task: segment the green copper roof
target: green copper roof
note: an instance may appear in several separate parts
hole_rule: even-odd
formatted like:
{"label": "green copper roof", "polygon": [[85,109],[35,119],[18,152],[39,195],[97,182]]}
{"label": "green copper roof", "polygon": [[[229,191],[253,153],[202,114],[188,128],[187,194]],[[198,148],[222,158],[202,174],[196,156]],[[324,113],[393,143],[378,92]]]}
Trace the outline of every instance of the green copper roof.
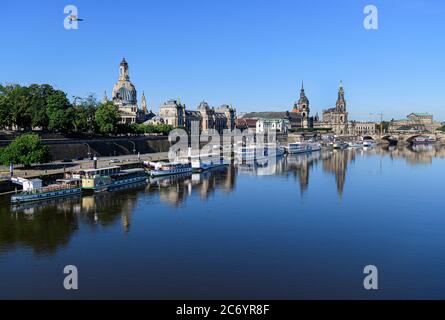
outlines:
{"label": "green copper roof", "polygon": [[427,113],[412,113],[412,115],[419,116],[431,116],[431,114]]}

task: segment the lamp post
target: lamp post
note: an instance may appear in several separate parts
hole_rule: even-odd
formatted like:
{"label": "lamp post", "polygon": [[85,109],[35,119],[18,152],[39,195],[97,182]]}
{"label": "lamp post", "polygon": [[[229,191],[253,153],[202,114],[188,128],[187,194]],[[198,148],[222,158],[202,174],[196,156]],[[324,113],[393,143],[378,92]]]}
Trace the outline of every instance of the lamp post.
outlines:
{"label": "lamp post", "polygon": [[133,144],[133,155],[137,154],[136,153],[136,147],[135,142],[129,140],[129,142]]}
{"label": "lamp post", "polygon": [[87,143],[82,143],[88,147],[88,153],[87,153],[89,161],[91,158],[91,150],[90,152],[91,149],[89,144]]}

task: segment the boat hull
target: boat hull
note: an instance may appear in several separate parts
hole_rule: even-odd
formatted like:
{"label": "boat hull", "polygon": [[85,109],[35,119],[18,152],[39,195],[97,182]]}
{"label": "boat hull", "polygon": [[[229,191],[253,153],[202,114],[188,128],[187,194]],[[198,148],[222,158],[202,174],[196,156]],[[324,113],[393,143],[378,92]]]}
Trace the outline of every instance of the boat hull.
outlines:
{"label": "boat hull", "polygon": [[148,176],[146,175],[142,176],[132,178],[115,181],[114,181],[109,185],[107,189],[109,190],[131,185],[136,184],[142,183],[143,182],[147,182]]}
{"label": "boat hull", "polygon": [[82,191],[81,187],[75,188],[58,190],[41,193],[17,195],[13,195],[11,198],[11,203],[17,204],[15,203],[37,202],[46,200],[72,196],[81,195]]}
{"label": "boat hull", "polygon": [[190,173],[192,172],[192,168],[190,167],[191,168],[187,168],[168,170],[152,170],[149,174],[153,177],[157,177],[174,175],[186,173]]}

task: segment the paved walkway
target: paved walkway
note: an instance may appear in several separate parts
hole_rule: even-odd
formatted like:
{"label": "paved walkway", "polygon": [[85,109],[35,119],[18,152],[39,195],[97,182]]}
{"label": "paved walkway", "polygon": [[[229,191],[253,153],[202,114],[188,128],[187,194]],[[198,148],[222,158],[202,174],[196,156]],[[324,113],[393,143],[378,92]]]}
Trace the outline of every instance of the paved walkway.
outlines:
{"label": "paved walkway", "polygon": [[[66,171],[93,168],[93,160],[82,160],[80,161],[76,161],[65,163],[58,161],[46,164],[38,165],[30,169],[24,169],[19,167],[14,169],[14,176],[30,178],[46,175],[58,174]],[[145,161],[163,161],[168,159],[168,152],[160,152],[162,153],[141,154],[139,160],[137,155],[128,155],[112,157],[104,157],[98,158],[98,166],[99,168],[103,167],[126,164],[130,164]],[[9,167],[0,166],[0,180],[9,178]]]}

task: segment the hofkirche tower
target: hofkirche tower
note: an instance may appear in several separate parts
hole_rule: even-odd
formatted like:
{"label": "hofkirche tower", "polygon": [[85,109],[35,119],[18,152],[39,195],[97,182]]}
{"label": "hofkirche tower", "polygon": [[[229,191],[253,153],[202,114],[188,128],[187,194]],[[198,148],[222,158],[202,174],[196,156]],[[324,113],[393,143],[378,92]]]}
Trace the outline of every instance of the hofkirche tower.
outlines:
{"label": "hofkirche tower", "polygon": [[305,93],[304,84],[302,81],[302,84],[300,92],[300,96],[299,100],[295,103],[292,112],[297,113],[301,115],[301,120],[303,128],[308,128],[309,126],[310,109],[309,104],[309,100]]}
{"label": "hofkirche tower", "polygon": [[335,134],[339,135],[348,134],[348,115],[344,89],[343,85],[341,80],[338,91],[338,96],[335,107],[328,109],[323,111],[323,122],[325,125],[330,127]]}

